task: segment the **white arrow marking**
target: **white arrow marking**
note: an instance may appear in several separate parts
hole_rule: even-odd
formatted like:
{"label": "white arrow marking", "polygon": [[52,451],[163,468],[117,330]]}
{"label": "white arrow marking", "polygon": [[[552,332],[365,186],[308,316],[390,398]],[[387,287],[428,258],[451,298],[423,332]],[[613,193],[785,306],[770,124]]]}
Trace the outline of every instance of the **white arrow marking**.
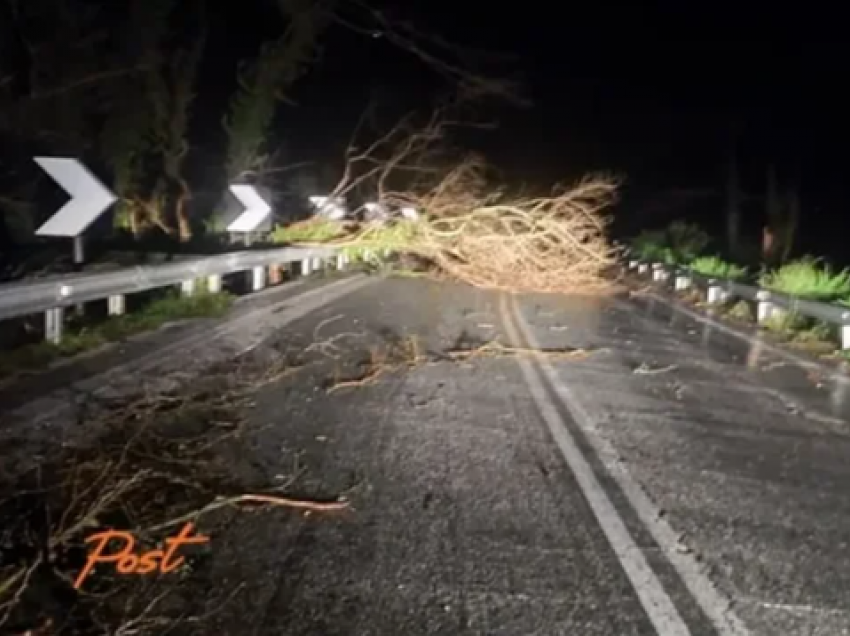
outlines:
{"label": "white arrow marking", "polygon": [[117,200],[116,196],[108,189],[83,165],[76,159],[36,157],[35,162],[68,193],[71,198],[65,205],[36,231],[37,235],[48,236],[75,237],[81,235],[92,222]]}
{"label": "white arrow marking", "polygon": [[261,197],[253,186],[247,185],[231,185],[230,190],[240,203],[247,209],[226,228],[231,232],[249,232],[255,230],[266,218],[271,211],[269,204]]}

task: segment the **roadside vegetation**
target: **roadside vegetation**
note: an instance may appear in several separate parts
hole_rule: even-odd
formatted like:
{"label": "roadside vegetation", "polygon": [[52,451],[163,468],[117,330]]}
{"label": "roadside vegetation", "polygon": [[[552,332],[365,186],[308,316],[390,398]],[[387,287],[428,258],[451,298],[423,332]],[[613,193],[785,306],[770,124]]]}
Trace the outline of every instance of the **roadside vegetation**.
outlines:
{"label": "roadside vegetation", "polygon": [[747,275],[747,269],[726,261],[716,256],[700,256],[693,259],[689,265],[689,270],[706,277],[727,279],[736,281],[743,280]]}
{"label": "roadside vegetation", "polygon": [[793,261],[772,270],[764,272],[759,279],[759,284],[764,288],[809,300],[824,302],[847,301],[850,297],[850,270],[844,270],[836,272],[826,263],[809,256]]}
{"label": "roadside vegetation", "polygon": [[[755,267],[737,263],[710,252],[712,241],[698,226],[677,222],[662,230],[648,230],[641,233],[630,242],[630,255],[644,262],[660,262],[704,277],[728,280],[749,284],[804,300],[850,306],[850,269],[836,270],[823,260],[807,255],[772,265],[761,264]],[[778,310],[758,325],[782,343],[816,354],[847,357],[840,349],[839,330],[836,325],[802,315],[798,312]],[[733,298],[711,308],[716,314],[734,322],[756,325],[757,319],[756,303]],[[681,298],[698,306],[707,307],[703,295],[691,288],[680,292]]]}
{"label": "roadside vegetation", "polygon": [[31,343],[0,354],[0,381],[41,370],[61,359],[96,349],[106,344],[121,341],[135,335],[157,329],[168,323],[195,318],[222,316],[230,307],[234,297],[227,293],[211,293],[202,289],[190,296],[184,296],[174,292],[153,300],[136,311],[122,315],[110,317],[101,320],[79,319],[75,322],[69,321],[61,342],[56,344],[46,341]]}

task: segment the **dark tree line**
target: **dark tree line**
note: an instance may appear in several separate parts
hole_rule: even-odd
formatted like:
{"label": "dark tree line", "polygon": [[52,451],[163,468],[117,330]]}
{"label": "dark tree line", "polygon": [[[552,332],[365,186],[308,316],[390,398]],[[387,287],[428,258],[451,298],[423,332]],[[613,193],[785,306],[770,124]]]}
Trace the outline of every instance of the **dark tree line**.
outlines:
{"label": "dark tree line", "polygon": [[[129,0],[121,2],[82,0],[1,0],[4,13],[0,20],[0,240],[28,241],[50,207],[39,203],[47,181],[31,160],[37,154],[80,158],[102,175],[119,198],[113,217],[115,227],[139,239],[156,232],[186,242],[213,220],[214,205],[197,205],[189,167],[199,160],[192,124],[203,95],[198,71],[210,52],[210,11],[222,8],[204,0]],[[368,39],[379,32],[402,55],[409,55],[468,94],[514,97],[513,84],[496,79],[471,64],[462,48],[418,32],[410,23],[389,21],[381,12],[356,0],[276,0],[279,35],[257,43],[255,55],[238,63],[234,92],[220,114],[221,129],[203,131],[204,138],[223,135],[222,155],[213,161],[222,167],[216,188],[224,194],[227,182],[244,178],[263,183],[282,171],[280,151],[269,141],[276,117],[295,100],[299,80],[314,70],[323,46],[334,30],[343,29]]]}

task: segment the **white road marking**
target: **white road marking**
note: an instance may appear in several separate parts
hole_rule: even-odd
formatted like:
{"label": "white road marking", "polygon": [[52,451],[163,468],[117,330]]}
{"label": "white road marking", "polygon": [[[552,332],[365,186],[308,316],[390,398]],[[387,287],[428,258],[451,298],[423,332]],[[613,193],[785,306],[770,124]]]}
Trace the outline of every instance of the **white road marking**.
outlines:
{"label": "white road marking", "polygon": [[[518,362],[534,399],[558,446],[571,469],[584,495],[629,579],[657,633],[661,636],[692,636],[690,631],[667,593],[649,565],[643,553],[634,541],[627,528],[561,419],[544,386],[540,374],[530,361],[518,356]],[[519,346],[522,342],[503,295],[502,306],[506,331],[510,339]],[[530,338],[525,340],[535,347]]]}
{"label": "white road marking", "polygon": [[824,607],[820,607],[809,605],[791,604],[773,603],[762,601],[754,601],[759,605],[767,609],[779,610],[797,614],[809,614],[811,613],[825,615],[834,615],[839,616],[850,615],[850,611],[842,609]]}
{"label": "white road marking", "polygon": [[[541,372],[547,377],[561,401],[581,428],[589,434],[587,439],[608,469],[642,522],[677,571],[691,594],[721,636],[748,636],[750,632],[730,608],[730,603],[716,589],[693,557],[677,550],[678,536],[661,516],[659,511],[626,470],[610,470],[616,463],[616,453],[607,441],[596,433],[597,426],[570,389],[561,381],[552,365],[541,356],[537,356],[539,372],[529,360],[518,358],[522,371],[545,420],[632,584],[648,616],[660,636],[690,635],[690,632],[672,601],[631,536],[625,524],[559,415],[542,382]],[[518,344],[522,343],[521,335],[531,348],[539,349],[540,345],[513,298],[509,308],[507,298],[502,295],[501,308],[508,336]]]}

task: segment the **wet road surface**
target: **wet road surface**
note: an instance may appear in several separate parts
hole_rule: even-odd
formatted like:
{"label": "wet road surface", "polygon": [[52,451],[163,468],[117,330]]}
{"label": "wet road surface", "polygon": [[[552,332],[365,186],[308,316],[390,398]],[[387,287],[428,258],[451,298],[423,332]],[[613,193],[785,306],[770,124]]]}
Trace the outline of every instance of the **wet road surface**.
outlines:
{"label": "wet road surface", "polygon": [[[293,456],[304,466],[303,492],[348,495],[354,509],[341,516],[299,516],[275,511],[233,517],[226,532],[216,536],[211,579],[224,588],[240,579],[248,585],[198,633],[274,635],[396,634],[577,635],[850,635],[850,439],[836,395],[761,348],[755,364],[752,345],[655,301],[640,299],[502,295],[459,286],[389,278],[331,295],[308,312],[292,313],[297,294],[283,311],[265,317],[238,346],[260,357],[325,341],[320,363],[260,391],[250,415],[253,463],[269,476],[291,471]],[[325,392],[328,377],[344,377],[353,362],[387,345],[413,342],[430,360],[385,373],[373,384]],[[587,356],[513,355],[446,360],[446,352],[494,340],[516,347],[586,350]]]}

